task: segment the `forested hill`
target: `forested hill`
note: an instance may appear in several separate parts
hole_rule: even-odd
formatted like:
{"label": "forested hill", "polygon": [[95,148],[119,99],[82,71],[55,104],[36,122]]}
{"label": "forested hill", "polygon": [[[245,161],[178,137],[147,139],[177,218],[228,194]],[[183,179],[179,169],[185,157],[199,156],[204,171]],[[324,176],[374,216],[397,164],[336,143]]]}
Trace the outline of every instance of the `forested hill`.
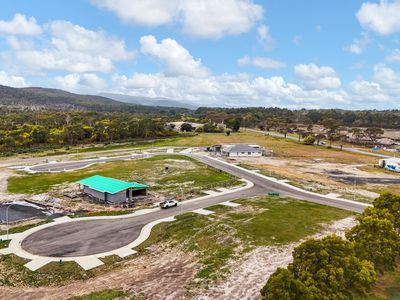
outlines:
{"label": "forested hill", "polygon": [[110,99],[106,97],[91,95],[80,95],[60,90],[35,87],[25,88],[14,88],[0,85],[0,108],[19,110],[25,109],[34,110],[71,111],[88,111],[111,112],[115,111],[138,112],[185,112],[187,109],[173,107],[152,107],[125,103]]}

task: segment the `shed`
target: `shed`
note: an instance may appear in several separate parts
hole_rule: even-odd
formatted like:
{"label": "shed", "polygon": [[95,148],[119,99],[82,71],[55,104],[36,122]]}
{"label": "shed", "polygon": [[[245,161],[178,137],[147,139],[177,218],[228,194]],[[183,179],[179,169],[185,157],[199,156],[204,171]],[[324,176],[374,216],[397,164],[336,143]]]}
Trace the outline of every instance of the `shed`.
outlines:
{"label": "shed", "polygon": [[83,186],[83,192],[88,195],[96,199],[107,203],[114,204],[122,203],[128,201],[126,200],[132,201],[132,197],[136,195],[146,195],[148,186],[134,182],[127,182],[112,178],[102,176],[98,175],[96,175],[80,180],[78,183]]}

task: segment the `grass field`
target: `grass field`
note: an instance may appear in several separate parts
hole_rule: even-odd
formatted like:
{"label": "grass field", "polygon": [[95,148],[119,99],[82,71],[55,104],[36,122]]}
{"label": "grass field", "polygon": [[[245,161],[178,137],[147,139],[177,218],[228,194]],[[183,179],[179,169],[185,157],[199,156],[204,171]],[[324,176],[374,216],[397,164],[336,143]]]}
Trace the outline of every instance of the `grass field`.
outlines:
{"label": "grass field", "polygon": [[177,155],[163,155],[139,160],[110,162],[105,164],[98,164],[88,168],[71,172],[51,174],[46,173],[30,174],[21,173],[20,176],[13,176],[8,179],[8,191],[13,193],[37,194],[46,192],[60,185],[71,183],[96,174],[115,178],[128,181],[135,181],[150,185],[150,190],[165,195],[184,195],[188,196],[200,194],[205,189],[211,189],[219,187],[227,187],[239,184],[238,180],[232,176],[226,173],[221,173],[214,169],[185,156]]}
{"label": "grass field", "polygon": [[207,208],[217,213],[209,216],[201,216],[193,214],[186,214],[177,217],[177,222],[159,224],[154,228],[150,237],[146,242],[136,249],[141,253],[146,253],[146,248],[153,244],[160,243],[166,243],[172,246],[182,247],[184,251],[195,253],[202,267],[196,277],[206,282],[219,278],[229,272],[227,262],[241,255],[250,249],[257,246],[282,245],[295,242],[319,231],[323,228],[321,224],[348,217],[351,213],[340,210],[311,203],[286,198],[258,197],[239,201],[243,205],[237,208],[231,208],[223,206],[216,206]]}
{"label": "grass field", "polygon": [[125,292],[120,290],[112,289],[108,289],[110,290],[105,290],[97,292],[93,292],[89,294],[81,296],[72,297],[67,299],[68,300],[108,300],[127,299],[134,300],[134,298],[128,298],[128,294]]}

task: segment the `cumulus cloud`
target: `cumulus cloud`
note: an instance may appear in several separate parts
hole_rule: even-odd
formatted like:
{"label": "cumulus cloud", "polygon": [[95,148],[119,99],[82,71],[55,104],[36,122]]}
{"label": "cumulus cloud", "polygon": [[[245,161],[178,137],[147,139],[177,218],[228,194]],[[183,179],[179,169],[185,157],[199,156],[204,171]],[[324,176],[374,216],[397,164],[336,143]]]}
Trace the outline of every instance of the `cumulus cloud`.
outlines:
{"label": "cumulus cloud", "polygon": [[11,21],[6,21],[0,20],[0,34],[15,35],[22,35],[29,36],[38,35],[42,33],[42,28],[37,24],[36,19],[32,17],[28,18],[24,15],[20,14],[15,14]]}
{"label": "cumulus cloud", "polygon": [[102,91],[106,88],[107,84],[105,80],[92,73],[80,74],[73,73],[75,74],[68,74],[64,76],[58,76],[54,79],[55,85],[59,88],[72,92],[85,93],[95,92],[98,93]]}
{"label": "cumulus cloud", "polygon": [[385,57],[385,61],[389,63],[400,62],[400,49],[394,49],[389,55]]}
{"label": "cumulus cloud", "polygon": [[183,75],[193,77],[204,77],[208,75],[209,71],[202,64],[200,59],[196,59],[189,53],[190,52],[174,40],[169,38],[163,40],[159,43],[153,35],[147,35],[149,36],[144,36],[140,39],[141,49],[142,53],[153,57],[160,61],[164,69],[164,73],[168,76],[181,76]]}
{"label": "cumulus cloud", "polygon": [[344,49],[348,51],[348,52],[359,55],[360,54],[364,52],[367,47],[372,41],[372,40],[368,34],[363,32],[359,38],[355,38],[351,44]]}
{"label": "cumulus cloud", "polygon": [[262,25],[257,28],[257,39],[260,44],[267,50],[271,50],[274,46],[274,42],[273,39],[270,34],[270,29],[269,27],[265,25]]}
{"label": "cumulus cloud", "polygon": [[341,90],[335,91],[329,91],[324,89],[318,90],[317,89],[311,90],[305,89],[298,85],[291,83],[287,83],[282,77],[278,76],[268,78],[259,76],[255,77],[244,74],[225,74],[217,76],[212,75],[204,78],[196,78],[184,76],[180,77],[169,77],[162,74],[149,74],[137,73],[130,77],[119,75],[114,76],[113,81],[113,88],[115,92],[124,93],[137,96],[142,95],[153,97],[165,97],[191,101],[200,105],[215,105],[242,106],[245,104],[253,106],[276,106],[276,105],[288,107],[318,107],[326,105],[342,106],[349,103],[349,99],[347,93]]}
{"label": "cumulus cloud", "polygon": [[218,39],[226,35],[234,35],[249,31],[263,16],[263,9],[261,5],[254,4],[252,0],[221,0],[217,1],[209,0],[170,0],[166,1],[160,0],[90,0],[93,4],[101,8],[111,11],[124,21],[131,23],[148,26],[157,26],[169,24],[178,24],[186,34],[194,37]]}
{"label": "cumulus cloud", "polygon": [[187,0],[181,2],[181,11],[183,31],[189,35],[201,38],[213,38],[217,39],[227,35],[235,35],[247,32],[263,17],[263,10],[261,6],[255,4],[250,0],[221,0],[217,1],[211,0]]}
{"label": "cumulus cloud", "polygon": [[375,3],[367,2],[362,5],[356,16],[362,27],[373,31],[381,35],[388,35],[393,33],[400,32],[400,0],[389,1],[387,0],[380,0],[380,3]]}
{"label": "cumulus cloud", "polygon": [[59,70],[72,73],[109,72],[114,71],[113,62],[134,59],[136,53],[128,50],[124,41],[109,35],[102,31],[93,31],[66,21],[54,21],[46,24],[46,34],[40,40],[36,40],[35,43],[14,37],[10,37],[6,40],[13,50],[10,54],[17,61],[19,65],[23,65],[25,70],[35,73],[39,73],[44,71]]}
{"label": "cumulus cloud", "polygon": [[0,71],[0,85],[15,87],[19,88],[23,87],[27,87],[29,84],[25,81],[24,77],[18,76],[10,75],[4,71]]}
{"label": "cumulus cloud", "polygon": [[268,70],[269,69],[279,69],[286,68],[286,63],[281,61],[274,60],[270,58],[264,57],[257,57],[251,58],[248,56],[244,56],[237,61],[240,66],[252,65],[259,68]]}
{"label": "cumulus cloud", "polygon": [[340,88],[341,84],[341,80],[337,75],[335,70],[333,68],[326,66],[318,66],[314,64],[299,64],[294,67],[295,75],[306,88],[311,89],[335,89]]}

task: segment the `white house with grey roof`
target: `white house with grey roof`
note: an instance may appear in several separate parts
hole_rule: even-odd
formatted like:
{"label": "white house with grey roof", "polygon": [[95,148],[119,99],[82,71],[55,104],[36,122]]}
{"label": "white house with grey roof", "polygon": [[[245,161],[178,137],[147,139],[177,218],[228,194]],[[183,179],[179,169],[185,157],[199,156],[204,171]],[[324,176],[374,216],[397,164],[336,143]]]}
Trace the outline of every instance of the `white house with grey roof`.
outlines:
{"label": "white house with grey roof", "polygon": [[263,154],[263,150],[258,146],[259,147],[254,147],[255,145],[240,144],[237,144],[233,145],[222,145],[221,148],[221,154],[222,156],[231,157],[261,157]]}

